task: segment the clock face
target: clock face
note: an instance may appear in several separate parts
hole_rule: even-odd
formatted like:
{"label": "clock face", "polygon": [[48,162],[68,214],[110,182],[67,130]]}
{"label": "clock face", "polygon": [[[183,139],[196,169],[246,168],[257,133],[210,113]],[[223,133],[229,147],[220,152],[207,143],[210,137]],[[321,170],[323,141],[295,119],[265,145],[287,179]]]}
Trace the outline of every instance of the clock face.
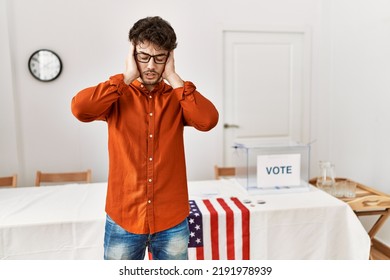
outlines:
{"label": "clock face", "polygon": [[60,75],[62,68],[62,63],[58,55],[52,51],[43,49],[37,51],[32,54],[29,60],[28,65],[31,74],[37,79],[41,81],[45,81],[46,82],[54,80]]}

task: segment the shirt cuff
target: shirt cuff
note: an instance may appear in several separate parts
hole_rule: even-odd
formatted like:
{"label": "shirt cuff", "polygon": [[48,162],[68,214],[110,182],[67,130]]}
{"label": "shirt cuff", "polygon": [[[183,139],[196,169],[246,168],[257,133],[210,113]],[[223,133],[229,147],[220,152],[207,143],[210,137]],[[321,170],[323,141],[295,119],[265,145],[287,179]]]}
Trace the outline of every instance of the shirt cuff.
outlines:
{"label": "shirt cuff", "polygon": [[114,91],[115,91],[120,95],[127,93],[129,93],[129,86],[124,82],[124,78],[123,74],[116,74],[118,75],[111,76],[109,80],[110,84],[110,87],[112,87]]}
{"label": "shirt cuff", "polygon": [[196,87],[192,82],[186,81],[184,82],[184,86],[180,88],[174,89],[175,90],[180,101],[184,100],[192,102],[195,102],[195,98],[194,93],[196,91]]}

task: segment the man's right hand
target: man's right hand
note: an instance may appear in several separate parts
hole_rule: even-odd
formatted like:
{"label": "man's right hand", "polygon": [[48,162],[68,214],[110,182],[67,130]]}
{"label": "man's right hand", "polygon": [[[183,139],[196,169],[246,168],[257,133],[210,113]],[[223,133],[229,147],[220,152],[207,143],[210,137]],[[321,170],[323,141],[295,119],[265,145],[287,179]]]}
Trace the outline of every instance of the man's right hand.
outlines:
{"label": "man's right hand", "polygon": [[128,55],[126,61],[126,69],[124,73],[123,72],[124,78],[124,82],[129,85],[132,82],[140,76],[139,70],[138,69],[137,64],[134,57],[135,46],[134,46],[133,42],[130,42],[130,46]]}

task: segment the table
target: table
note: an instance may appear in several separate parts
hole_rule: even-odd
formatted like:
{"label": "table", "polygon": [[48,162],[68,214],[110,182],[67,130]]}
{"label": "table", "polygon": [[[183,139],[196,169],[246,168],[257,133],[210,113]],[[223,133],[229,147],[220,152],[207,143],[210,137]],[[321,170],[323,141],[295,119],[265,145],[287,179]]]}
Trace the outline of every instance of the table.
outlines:
{"label": "table", "polygon": [[[266,259],[368,259],[370,248],[370,238],[351,209],[347,204],[313,187],[309,192],[268,195],[249,195],[232,180],[212,180],[210,181],[189,181],[190,199],[197,205],[202,214],[203,222],[203,236],[204,242],[202,247],[190,248],[190,259],[196,259],[200,256],[206,259],[218,258],[222,259],[235,258]],[[104,210],[106,183],[87,184],[21,188],[0,190],[0,259],[101,259],[103,254],[103,242],[105,215]],[[235,242],[232,256],[232,246],[229,242]],[[259,204],[260,200],[264,200],[266,204]]]}
{"label": "table", "polygon": [[102,243],[105,219],[104,205],[106,190],[106,184],[98,184],[50,186],[44,187],[22,187],[0,190],[0,259],[92,259],[102,258]]}
{"label": "table", "polygon": [[[345,197],[339,198],[350,206],[357,216],[377,216],[377,219],[371,228],[368,233],[371,240],[375,239],[375,234],[379,231],[386,221],[390,215],[390,195],[364,185],[360,183],[347,178],[335,178],[336,182],[348,181],[352,182],[356,184],[356,197],[352,198],[347,198]],[[312,178],[309,182],[313,185],[315,185],[317,180],[316,178]]]}

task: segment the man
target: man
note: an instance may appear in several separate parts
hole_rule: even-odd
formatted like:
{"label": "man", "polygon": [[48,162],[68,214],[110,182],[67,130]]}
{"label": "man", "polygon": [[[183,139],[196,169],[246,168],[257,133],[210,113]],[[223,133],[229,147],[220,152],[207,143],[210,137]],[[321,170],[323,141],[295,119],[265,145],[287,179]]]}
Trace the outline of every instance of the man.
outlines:
{"label": "man", "polygon": [[80,121],[87,122],[102,119],[108,123],[109,172],[106,205],[107,216],[104,243],[104,259],[144,259],[146,247],[151,252],[153,259],[188,259],[188,245],[189,233],[187,221],[189,209],[183,136],[184,126],[192,126],[201,131],[208,131],[218,123],[218,113],[213,104],[199,93],[193,83],[182,80],[175,70],[174,51],[177,45],[175,32],[169,23],[159,17],[147,17],[136,22],[129,32],[130,48],[126,63],[125,73],[112,76],[109,80],[81,91],[72,99],[72,112]]}

